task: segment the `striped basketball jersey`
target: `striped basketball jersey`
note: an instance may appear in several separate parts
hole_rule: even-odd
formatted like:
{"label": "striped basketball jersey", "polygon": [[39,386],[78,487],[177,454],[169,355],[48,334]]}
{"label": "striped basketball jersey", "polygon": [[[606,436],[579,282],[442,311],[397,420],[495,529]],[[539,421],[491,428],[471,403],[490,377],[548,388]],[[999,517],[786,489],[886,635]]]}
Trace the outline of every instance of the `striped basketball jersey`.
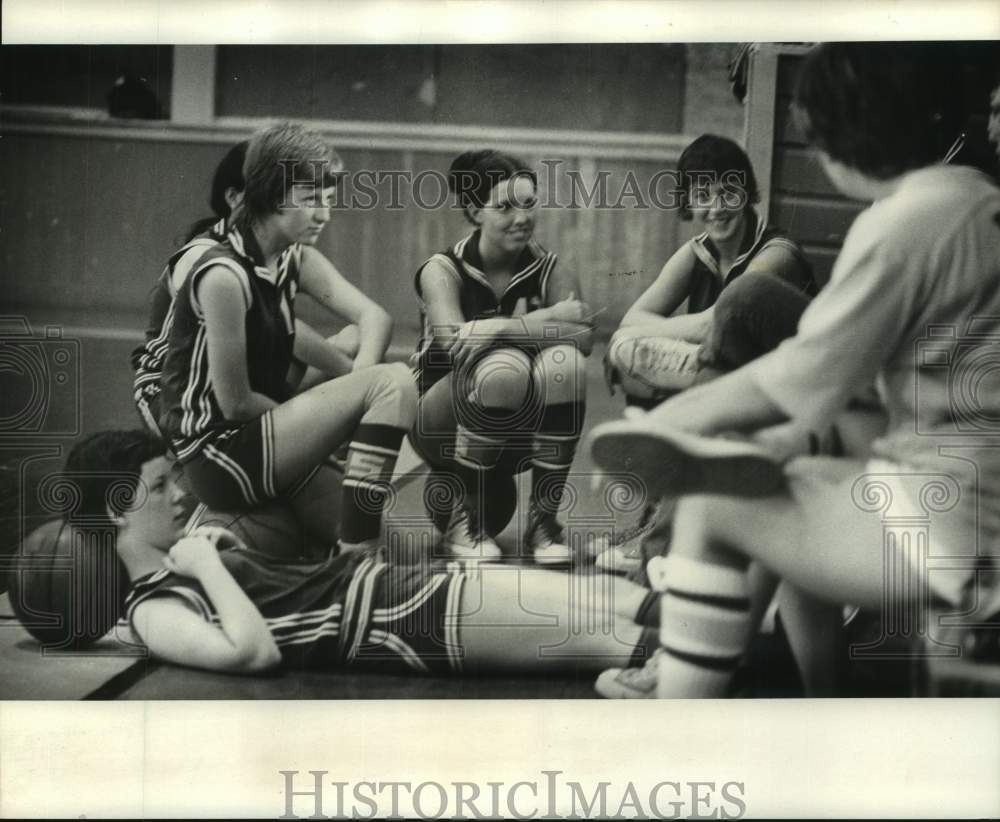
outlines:
{"label": "striped basketball jersey", "polygon": [[[448,565],[392,566],[361,552],[347,552],[320,562],[286,562],[245,549],[229,548],[218,552],[223,564],[263,617],[287,668],[329,670],[363,662],[403,664],[414,670],[444,673],[461,669],[462,656],[458,626],[462,588],[466,577],[453,562]],[[207,621],[219,624],[218,614],[198,581],[164,569],[134,581],[125,601],[125,616],[131,623],[136,606],[153,596],[181,596]]]}
{"label": "striped basketball jersey", "polygon": [[222,266],[236,274],[242,287],[246,309],[245,318],[246,362],[250,388],[280,403],[290,398],[286,375],[293,360],[294,332],[294,297],[298,286],[301,246],[292,244],[279,258],[276,276],[263,265],[262,254],[252,234],[245,237],[235,227],[228,232],[226,241],[206,250],[175,297],[167,352],[162,373],[162,411],[160,424],[181,460],[195,456],[206,442],[221,434],[238,429],[241,424],[226,419],[218,405],[209,374],[206,324],[196,298],[196,288],[203,274],[212,267]]}
{"label": "striped basketball jersey", "polygon": [[205,251],[226,239],[225,219],[221,219],[206,231],[194,237],[172,255],[160,275],[152,292],[149,320],[144,343],[133,350],[130,360],[135,374],[133,386],[135,401],[155,399],[160,393],[160,380],[169,340],[169,333],[173,317],[173,303],[175,295],[183,286],[190,272]]}
{"label": "striped basketball jersey", "polygon": [[788,282],[808,296],[814,296],[818,290],[811,267],[800,246],[782,230],[766,223],[751,208],[752,222],[750,244],[737,258],[725,277],[719,267],[718,253],[706,232],[691,239],[689,243],[697,261],[692,277],[688,301],[688,313],[700,312],[714,305],[723,289],[744,273],[756,256],[767,248],[782,247],[790,252],[800,264],[794,277],[784,276]]}
{"label": "striped basketball jersey", "polygon": [[422,335],[416,352],[411,359],[411,364],[417,372],[420,391],[424,391],[451,371],[449,352],[437,345],[428,319],[420,282],[420,276],[425,266],[433,260],[441,264],[455,279],[459,287],[462,313],[466,321],[496,317],[510,317],[522,315],[548,305],[548,285],[550,276],[557,262],[557,256],[533,240],[523,250],[517,264],[517,271],[498,299],[483,270],[483,265],[479,250],[480,233],[478,229],[447,250],[433,255],[419,267],[414,278],[421,312]]}

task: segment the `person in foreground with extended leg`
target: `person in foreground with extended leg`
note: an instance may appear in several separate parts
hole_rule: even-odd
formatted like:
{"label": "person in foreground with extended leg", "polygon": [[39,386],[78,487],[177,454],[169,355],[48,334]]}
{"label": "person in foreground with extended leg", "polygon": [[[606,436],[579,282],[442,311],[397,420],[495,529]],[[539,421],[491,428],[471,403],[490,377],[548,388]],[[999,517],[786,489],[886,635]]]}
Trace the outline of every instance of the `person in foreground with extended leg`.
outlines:
{"label": "person in foreground with extended leg", "polygon": [[523,542],[537,563],[564,564],[572,559],[557,513],[582,427],[585,409],[585,361],[593,340],[588,307],[578,299],[580,290],[575,277],[555,275],[556,257],[533,240],[537,207],[536,174],[521,160],[496,150],[464,152],[450,165],[449,184],[474,231],[445,252],[434,255],[421,266],[415,279],[425,331],[414,359],[421,393],[419,416],[410,441],[430,465],[457,478],[460,488],[445,535],[445,545],[456,557],[491,560],[502,556],[485,525],[488,488],[531,466],[531,500]]}
{"label": "person in foreground with extended leg", "polygon": [[[235,673],[253,673],[277,667],[331,670],[364,664],[380,670],[446,674],[502,668],[517,670],[591,669],[645,658],[655,646],[656,631],[636,624],[655,603],[640,587],[604,576],[592,578],[599,587],[581,592],[578,577],[534,568],[482,564],[470,571],[453,561],[406,566],[389,565],[369,553],[346,552],[317,561],[290,560],[249,540],[246,544],[222,528],[189,528],[185,536],[164,445],[145,431],[109,431],[90,436],[76,446],[66,464],[86,468],[76,474],[79,528],[84,530],[103,517],[113,525],[112,552],[106,551],[107,540],[81,539],[75,552],[73,573],[85,575],[84,596],[101,597],[100,623],[80,621],[95,608],[81,607],[72,586],[53,584],[52,556],[67,549],[57,543],[37,544],[20,554],[12,579],[12,602],[25,627],[47,644],[70,637],[79,650],[105,635],[122,613],[154,656],[176,664]],[[60,617],[49,631],[38,627],[38,615]],[[578,624],[598,626],[599,630],[574,631]]]}
{"label": "person in foreground with extended leg", "polygon": [[[362,311],[370,302],[338,277],[313,247],[330,217],[330,200],[340,163],[319,133],[286,123],[263,129],[250,140],[245,163],[245,192],[224,242],[209,248],[198,260],[175,297],[161,384],[164,410],[160,420],[195,495],[209,506],[228,509],[251,508],[278,496],[290,499],[304,523],[331,544],[338,534],[343,549],[374,549],[398,451],[416,413],[416,388],[409,370],[402,364],[374,365],[384,352],[385,334],[363,338],[350,372],[295,393],[287,381],[296,350],[294,295],[300,287],[331,307]],[[344,442],[350,442],[342,493],[326,460]],[[331,496],[343,493],[339,522]]]}
{"label": "person in foreground with extended leg", "polygon": [[[682,495],[664,571],[660,654],[641,672],[609,670],[597,682],[605,696],[651,696],[657,683],[659,697],[721,696],[753,633],[755,616],[746,569],[754,561],[781,577],[783,588],[812,614],[817,637],[839,622],[844,602],[870,608],[918,608],[926,597],[934,608],[975,610],[978,578],[968,562],[928,573],[916,548],[899,561],[917,563],[901,578],[918,581],[899,590],[883,552],[884,526],[876,509],[893,501],[905,513],[930,514],[930,552],[941,558],[997,553],[1000,546],[1000,466],[990,446],[989,425],[979,438],[957,436],[968,414],[986,422],[1000,418],[1000,393],[977,386],[973,402],[957,394],[946,363],[957,363],[976,340],[1000,336],[1000,190],[979,170],[939,164],[962,117],[954,108],[947,65],[930,58],[921,44],[822,44],[804,63],[796,95],[796,107],[833,183],[848,196],[874,202],[852,225],[828,285],[803,314],[796,336],[744,368],[676,396],[638,420],[606,423],[593,430],[592,449],[597,462],[608,469],[636,471],[656,494]],[[870,444],[874,455],[866,464],[829,458],[798,458],[783,466],[753,442],[723,438],[731,432],[747,434],[790,418],[816,431],[874,380],[891,421],[887,433]],[[944,497],[927,496],[923,487],[929,475],[939,477]],[[947,444],[963,446],[962,454],[942,450]]]}

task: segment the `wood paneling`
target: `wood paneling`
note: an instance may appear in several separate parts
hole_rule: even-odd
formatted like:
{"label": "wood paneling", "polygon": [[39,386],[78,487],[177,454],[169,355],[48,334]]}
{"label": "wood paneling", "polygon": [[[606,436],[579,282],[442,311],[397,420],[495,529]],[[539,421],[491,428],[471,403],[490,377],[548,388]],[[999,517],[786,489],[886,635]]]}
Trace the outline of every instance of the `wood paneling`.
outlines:
{"label": "wood paneling", "polygon": [[[195,132],[175,141],[165,137],[88,137],[85,129],[65,134],[10,131],[0,139],[0,222],[4,240],[0,288],[5,306],[69,309],[84,312],[120,312],[122,316],[142,316],[150,287],[188,225],[205,213],[209,175],[226,147],[217,141],[199,142]],[[623,312],[654,277],[675,246],[686,237],[672,209],[655,206],[650,197],[651,180],[672,163],[555,155],[541,150],[526,158],[540,169],[540,208],[536,233],[542,243],[560,255],[560,268],[578,274],[584,297],[600,312],[599,323],[605,332],[615,327]],[[347,187],[319,246],[352,281],[388,308],[401,329],[416,330],[418,313],[411,280],[419,262],[469,231],[461,212],[440,196],[436,178],[424,178],[423,209],[403,184],[394,204],[386,178],[373,205],[359,191],[352,209]],[[453,155],[437,150],[350,149],[341,152],[350,172],[446,172]],[[587,207],[583,198],[603,175],[604,194]],[[667,187],[662,178],[656,192],[665,207]],[[302,316],[314,316],[305,305]]]}

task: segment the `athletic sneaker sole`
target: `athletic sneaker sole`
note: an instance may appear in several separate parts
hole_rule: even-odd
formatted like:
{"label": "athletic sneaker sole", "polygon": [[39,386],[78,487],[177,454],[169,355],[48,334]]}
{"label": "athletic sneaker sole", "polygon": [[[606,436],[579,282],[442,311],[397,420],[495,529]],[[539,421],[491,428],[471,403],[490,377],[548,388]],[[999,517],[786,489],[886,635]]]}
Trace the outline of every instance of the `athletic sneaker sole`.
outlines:
{"label": "athletic sneaker sole", "polygon": [[591,453],[598,465],[609,471],[630,472],[642,479],[649,499],[695,493],[705,493],[749,497],[769,496],[782,488],[785,480],[782,466],[760,447],[747,442],[700,436],[677,430],[654,429],[643,421],[615,421],[597,425],[590,436]]}
{"label": "athletic sneaker sole", "polygon": [[573,563],[573,559],[572,555],[562,554],[550,556],[540,555],[536,552],[533,556],[534,565],[543,565],[547,567],[559,567],[557,566],[570,567]]}
{"label": "athletic sneaker sole", "polygon": [[625,575],[639,570],[644,562],[641,555],[637,556],[625,553],[620,547],[613,546],[597,556],[594,563],[595,567],[603,572],[620,575]]}
{"label": "athletic sneaker sole", "polygon": [[616,668],[604,670],[597,678],[594,685],[596,692],[601,696],[608,699],[650,699],[655,698],[656,691],[655,687],[648,691],[642,691],[621,683],[618,678],[624,669]]}
{"label": "athletic sneaker sole", "polygon": [[499,548],[495,551],[476,551],[460,546],[445,543],[445,546],[453,559],[469,562],[497,562],[503,560],[503,555]]}

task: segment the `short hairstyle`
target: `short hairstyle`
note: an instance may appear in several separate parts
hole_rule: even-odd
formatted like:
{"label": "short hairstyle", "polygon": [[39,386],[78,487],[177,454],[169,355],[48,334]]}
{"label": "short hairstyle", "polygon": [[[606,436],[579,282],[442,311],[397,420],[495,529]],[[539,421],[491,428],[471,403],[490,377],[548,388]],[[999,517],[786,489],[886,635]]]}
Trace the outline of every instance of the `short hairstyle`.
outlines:
{"label": "short hairstyle", "polygon": [[813,49],[806,57],[798,77],[794,99],[795,113],[809,140],[834,160],[876,179],[885,180],[941,160],[962,128],[961,66],[953,50],[936,43],[881,43],[823,43]]}
{"label": "short hairstyle", "polygon": [[283,122],[256,132],[250,139],[243,167],[244,198],[235,218],[245,229],[248,224],[274,213],[287,202],[287,195],[294,184],[306,184],[325,188],[336,184],[338,175],[343,169],[343,163],[333,148],[319,132],[293,123]]}
{"label": "short hairstyle", "polygon": [[107,513],[121,514],[135,504],[143,464],[165,453],[165,445],[145,430],[99,432],[80,441],[69,454],[52,496],[72,506],[63,519],[50,522],[29,534],[23,541],[10,576],[10,603],[18,619],[35,638],[49,646],[82,648],[107,634],[121,615],[129,586],[128,572],[116,551],[116,528]]}
{"label": "short hairstyle", "polygon": [[134,502],[137,497],[139,480],[143,464],[166,453],[166,444],[144,429],[101,431],[84,438],[73,446],[65,461],[63,471],[66,477],[70,479],[78,495],[78,502],[66,516],[66,520],[91,523],[107,518],[108,511],[115,515],[124,513]]}
{"label": "short hairstyle", "polygon": [[537,176],[534,170],[523,160],[515,156],[492,149],[467,151],[459,155],[451,164],[448,175],[449,188],[456,198],[458,204],[463,210],[467,219],[472,220],[468,210],[472,207],[483,207],[488,201],[491,190],[498,184],[511,178],[524,176],[537,186]]}
{"label": "short hairstyle", "polygon": [[705,134],[698,137],[684,149],[678,161],[678,184],[677,197],[679,204],[679,214],[682,220],[692,220],[690,197],[691,189],[700,182],[707,180],[720,183],[739,183],[746,196],[746,205],[757,203],[759,199],[759,190],[752,164],[746,152],[734,141],[728,138],[712,134]]}

